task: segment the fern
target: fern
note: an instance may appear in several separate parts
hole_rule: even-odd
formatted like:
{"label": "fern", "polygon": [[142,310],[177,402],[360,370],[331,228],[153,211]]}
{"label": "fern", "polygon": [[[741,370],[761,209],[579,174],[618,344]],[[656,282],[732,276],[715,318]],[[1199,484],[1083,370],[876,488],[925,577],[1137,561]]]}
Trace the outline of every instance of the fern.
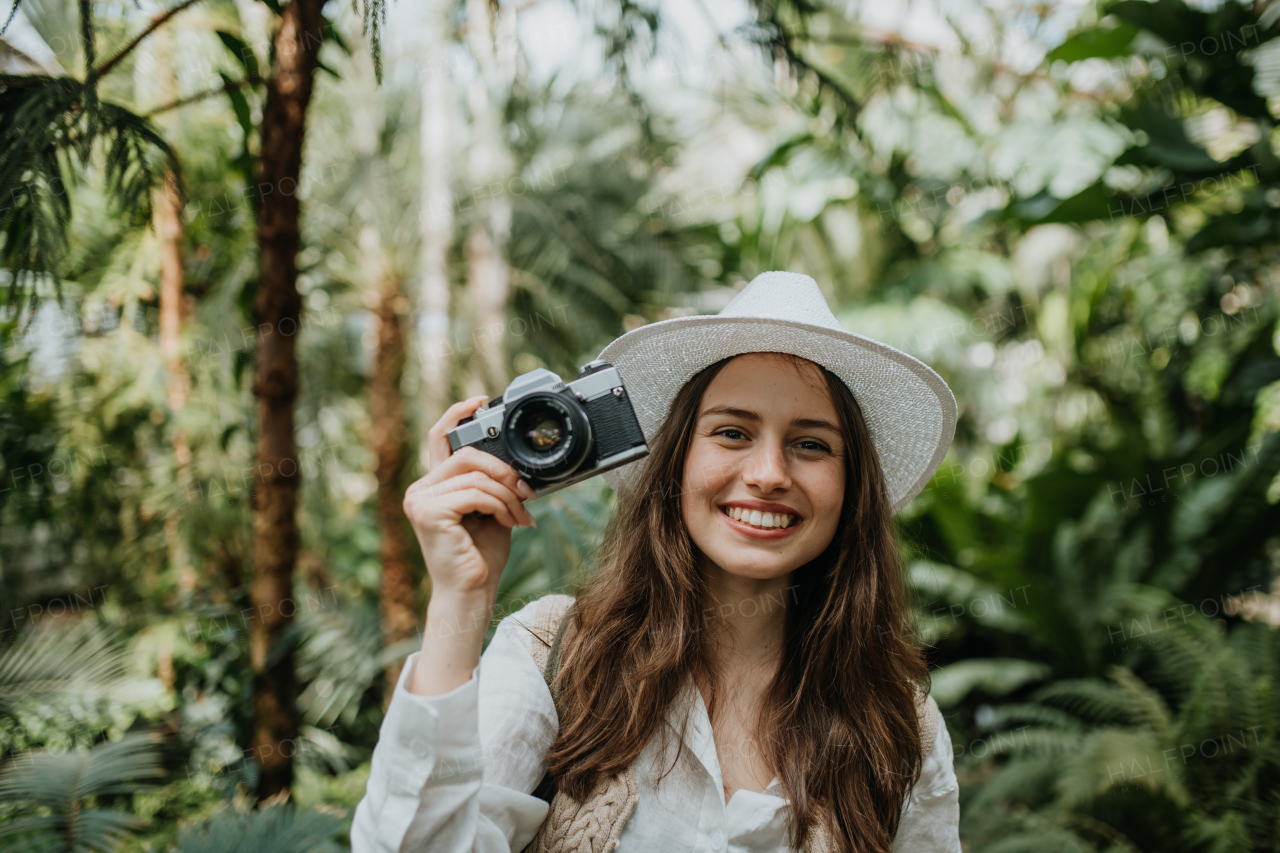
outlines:
{"label": "fern", "polygon": [[1128,721],[1133,712],[1132,702],[1123,692],[1114,686],[1094,679],[1064,679],[1050,684],[1035,693],[1034,701],[1060,707],[1088,722],[1095,723],[1115,723]]}
{"label": "fern", "polygon": [[[999,752],[1010,756],[965,808],[987,816],[966,821],[977,852],[1016,848],[1011,839],[1047,838],[1045,828],[1076,833],[1084,844],[1099,839],[1120,850],[1132,843],[1116,827],[1130,820],[1144,832],[1160,832],[1164,846],[1175,843],[1201,851],[1277,849],[1280,778],[1280,749],[1274,720],[1280,718],[1280,699],[1275,688],[1277,630],[1263,624],[1240,624],[1228,637],[1197,623],[1170,642],[1151,647],[1147,669],[1171,688],[1164,691],[1133,669],[1113,667],[1109,682],[1096,679],[1061,680],[1038,690],[1029,702],[996,708],[992,723],[1005,730],[1020,722],[1032,723]],[[1142,824],[1143,815],[1178,815],[1156,826]],[[1119,808],[1118,794],[1134,808]]]}

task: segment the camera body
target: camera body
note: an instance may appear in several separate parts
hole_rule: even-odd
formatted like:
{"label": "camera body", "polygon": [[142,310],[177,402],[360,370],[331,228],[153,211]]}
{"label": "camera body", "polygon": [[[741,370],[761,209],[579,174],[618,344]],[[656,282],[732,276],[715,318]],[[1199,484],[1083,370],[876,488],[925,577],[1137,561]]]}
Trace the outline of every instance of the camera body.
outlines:
{"label": "camera body", "polygon": [[452,452],[466,446],[477,447],[512,465],[540,497],[648,455],[647,445],[618,370],[601,359],[586,364],[577,379],[566,384],[560,376],[542,367],[515,378],[500,397],[488,403],[447,433]]}

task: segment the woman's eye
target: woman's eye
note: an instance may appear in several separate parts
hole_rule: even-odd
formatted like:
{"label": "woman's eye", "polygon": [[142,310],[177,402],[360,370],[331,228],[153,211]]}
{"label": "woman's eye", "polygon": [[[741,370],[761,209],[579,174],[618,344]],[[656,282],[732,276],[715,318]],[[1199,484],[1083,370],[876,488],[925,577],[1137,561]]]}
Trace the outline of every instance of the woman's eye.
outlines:
{"label": "woman's eye", "polygon": [[807,451],[816,452],[829,452],[829,448],[820,442],[812,440],[807,440],[799,443],[798,446]]}
{"label": "woman's eye", "polygon": [[746,437],[741,431],[734,429],[725,429],[717,432],[716,435],[725,437],[734,440]]}

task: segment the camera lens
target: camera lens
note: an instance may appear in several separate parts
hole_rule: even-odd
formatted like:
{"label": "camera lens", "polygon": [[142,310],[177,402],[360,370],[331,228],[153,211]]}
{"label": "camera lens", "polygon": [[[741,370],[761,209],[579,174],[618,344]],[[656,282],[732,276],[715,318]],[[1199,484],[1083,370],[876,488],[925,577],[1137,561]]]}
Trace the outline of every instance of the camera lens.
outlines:
{"label": "camera lens", "polygon": [[557,418],[547,416],[540,419],[525,431],[524,437],[529,446],[537,452],[543,453],[551,451],[561,443],[565,431],[563,423]]}
{"label": "camera lens", "polygon": [[545,480],[562,479],[576,470],[587,454],[592,442],[589,424],[582,408],[575,400],[571,401],[561,395],[550,393],[535,393],[517,401],[508,412],[504,422],[505,441],[516,469]]}

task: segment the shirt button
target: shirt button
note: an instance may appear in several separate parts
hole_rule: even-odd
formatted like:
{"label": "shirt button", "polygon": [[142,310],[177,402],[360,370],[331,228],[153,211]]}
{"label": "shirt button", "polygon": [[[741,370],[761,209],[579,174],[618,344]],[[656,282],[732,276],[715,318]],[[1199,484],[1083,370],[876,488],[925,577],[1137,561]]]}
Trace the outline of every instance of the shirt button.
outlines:
{"label": "shirt button", "polygon": [[712,835],[710,839],[713,849],[718,850],[723,849],[726,840],[724,834],[720,832],[717,832]]}

